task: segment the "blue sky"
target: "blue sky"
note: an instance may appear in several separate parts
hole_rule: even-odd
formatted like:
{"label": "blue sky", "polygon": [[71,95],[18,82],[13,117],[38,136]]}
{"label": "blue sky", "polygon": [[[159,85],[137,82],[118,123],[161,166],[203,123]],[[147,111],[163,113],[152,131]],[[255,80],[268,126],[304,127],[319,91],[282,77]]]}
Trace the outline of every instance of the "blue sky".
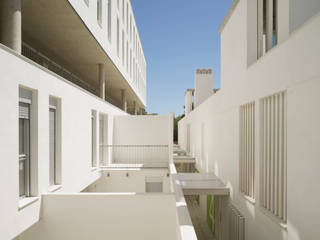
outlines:
{"label": "blue sky", "polygon": [[233,0],[153,0],[131,0],[142,43],[147,63],[147,112],[151,113],[166,114],[174,111],[176,116],[184,112],[184,93],[186,88],[194,88],[194,70],[197,68],[213,68],[214,74],[214,88],[220,88],[220,38],[218,29],[233,1]]}

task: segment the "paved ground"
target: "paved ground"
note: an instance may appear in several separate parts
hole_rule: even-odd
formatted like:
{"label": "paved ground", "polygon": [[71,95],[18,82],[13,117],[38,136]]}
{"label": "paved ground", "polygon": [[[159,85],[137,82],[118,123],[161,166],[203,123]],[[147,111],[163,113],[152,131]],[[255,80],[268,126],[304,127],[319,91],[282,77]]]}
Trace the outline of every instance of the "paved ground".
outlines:
{"label": "paved ground", "polygon": [[196,201],[195,196],[185,196],[185,197],[192,222],[195,228],[196,234],[198,238],[198,240],[214,240],[214,237],[209,228],[206,222],[206,216],[203,216],[203,215],[199,206],[197,202]]}

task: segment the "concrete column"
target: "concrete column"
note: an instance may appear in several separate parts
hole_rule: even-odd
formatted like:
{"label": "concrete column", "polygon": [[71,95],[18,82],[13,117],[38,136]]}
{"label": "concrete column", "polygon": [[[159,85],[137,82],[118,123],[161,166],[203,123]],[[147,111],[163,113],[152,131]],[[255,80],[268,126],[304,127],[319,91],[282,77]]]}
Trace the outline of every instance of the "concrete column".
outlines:
{"label": "concrete column", "polygon": [[21,54],[21,47],[22,43],[21,32],[22,32],[21,27],[21,0],[0,0],[0,36],[0,42],[20,54]]}
{"label": "concrete column", "polygon": [[134,115],[137,115],[137,112],[138,110],[136,101],[134,101]]}
{"label": "concrete column", "polygon": [[105,100],[105,65],[103,64],[99,64],[99,96],[103,99]]}
{"label": "concrete column", "polygon": [[122,107],[123,111],[127,112],[127,104],[126,91],[127,90],[123,89],[121,91]]}

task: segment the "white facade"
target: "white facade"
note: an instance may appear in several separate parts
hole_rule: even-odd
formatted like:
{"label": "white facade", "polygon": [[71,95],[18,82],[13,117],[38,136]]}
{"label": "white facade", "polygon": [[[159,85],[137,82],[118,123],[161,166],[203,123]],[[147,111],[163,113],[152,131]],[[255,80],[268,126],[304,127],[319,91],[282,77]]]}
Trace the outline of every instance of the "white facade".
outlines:
{"label": "white facade", "polygon": [[147,66],[139,34],[130,0],[111,0],[101,1],[101,22],[97,19],[98,1],[92,0],[67,0],[99,44],[107,54],[130,86],[136,93],[144,105],[146,105],[146,68]]}
{"label": "white facade", "polygon": [[[266,239],[288,240],[317,239],[319,234],[318,222],[320,194],[316,191],[310,191],[319,180],[319,153],[320,129],[318,124],[320,120],[319,103],[320,77],[319,66],[320,17],[319,13],[312,17],[313,13],[320,11],[315,1],[303,1],[303,7],[298,8],[301,1],[292,1],[286,3],[278,0],[278,44],[257,60],[257,41],[256,22],[249,19],[257,16],[256,2],[249,0],[235,1],[221,28],[221,90],[207,100],[179,122],[179,145],[185,149],[189,149],[192,156],[196,157],[197,167],[201,172],[213,172],[223,180],[231,189],[230,200],[225,199],[224,202],[233,204],[245,218],[245,240]],[[282,138],[272,135],[266,136],[271,145],[271,153],[277,154],[280,150],[285,154],[280,158],[273,158],[269,155],[268,159],[284,159],[285,163],[282,175],[284,183],[278,185],[274,182],[264,186],[263,175],[266,167],[262,161],[266,144],[263,131],[264,124],[272,123],[268,128],[283,132],[286,140],[283,146],[278,145]],[[245,143],[251,153],[249,160],[253,163],[248,170],[253,171],[253,175],[249,176],[248,181],[253,181],[253,197],[241,191],[240,174],[243,167],[240,154]],[[271,186],[283,186],[284,197],[282,201],[286,219],[282,220],[263,206],[263,194],[270,194],[276,198],[278,193]],[[251,121],[244,130],[241,126],[241,109],[248,104],[255,107],[250,117]],[[268,98],[275,105],[262,109],[262,102],[270,96],[276,96],[280,93],[286,95],[282,106],[278,97]],[[228,216],[224,213],[221,220],[224,225],[222,239],[229,239],[228,220]],[[251,144],[241,142],[242,131],[251,130]],[[284,125],[276,125],[281,122],[270,120],[282,118]],[[201,202],[205,212],[206,202],[203,198]],[[270,186],[271,191],[264,193],[263,189]],[[267,178],[267,180],[278,181],[277,178]],[[271,115],[269,120],[262,117]],[[271,169],[269,174],[276,174]],[[294,26],[290,30],[289,36],[289,26]],[[286,19],[290,14],[290,20]]]}

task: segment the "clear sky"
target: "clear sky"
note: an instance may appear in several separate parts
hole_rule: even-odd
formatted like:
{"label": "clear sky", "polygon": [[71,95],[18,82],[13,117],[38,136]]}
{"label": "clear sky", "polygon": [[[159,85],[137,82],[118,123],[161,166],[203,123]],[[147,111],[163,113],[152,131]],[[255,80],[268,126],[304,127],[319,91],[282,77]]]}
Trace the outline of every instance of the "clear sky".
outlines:
{"label": "clear sky", "polygon": [[196,68],[213,68],[214,74],[214,88],[220,88],[220,37],[218,29],[231,5],[234,0],[131,0],[147,63],[147,113],[153,113],[166,114],[170,112],[174,112],[176,116],[183,113],[184,99],[184,93],[187,88],[194,88],[194,72]]}

